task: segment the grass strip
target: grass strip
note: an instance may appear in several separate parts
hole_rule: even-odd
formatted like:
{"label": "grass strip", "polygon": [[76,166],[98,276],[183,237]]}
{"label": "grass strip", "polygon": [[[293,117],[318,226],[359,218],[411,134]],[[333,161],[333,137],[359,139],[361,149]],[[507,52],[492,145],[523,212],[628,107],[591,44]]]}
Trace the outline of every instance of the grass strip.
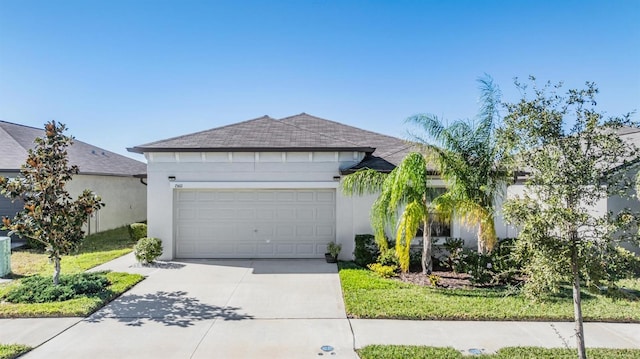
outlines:
{"label": "grass strip", "polygon": [[[401,358],[424,359],[456,359],[468,357],[453,348],[448,347],[409,346],[391,345],[371,345],[357,350],[361,359],[397,359]],[[577,350],[573,349],[557,348],[523,347],[507,347],[499,350],[493,354],[474,355],[473,358],[494,359],[510,359],[514,358],[525,359],[543,359],[547,358],[560,359],[572,359],[577,357]],[[591,359],[629,359],[640,358],[640,349],[620,349],[598,348],[587,348],[587,356]]]}
{"label": "grass strip", "polygon": [[13,359],[27,352],[33,348],[24,345],[16,344],[0,344],[0,359]]}
{"label": "grass strip", "polygon": [[[354,267],[351,263],[340,263],[340,276],[347,315],[356,318],[426,320],[502,320],[525,321],[573,321],[573,309],[571,297],[556,297],[541,301],[532,301],[519,292],[508,288],[447,289],[416,285],[379,277],[369,270]],[[640,279],[623,280],[619,284],[632,290],[629,298],[616,298],[584,292],[582,306],[585,321],[630,322],[640,322],[640,298],[636,295],[640,289]]]}

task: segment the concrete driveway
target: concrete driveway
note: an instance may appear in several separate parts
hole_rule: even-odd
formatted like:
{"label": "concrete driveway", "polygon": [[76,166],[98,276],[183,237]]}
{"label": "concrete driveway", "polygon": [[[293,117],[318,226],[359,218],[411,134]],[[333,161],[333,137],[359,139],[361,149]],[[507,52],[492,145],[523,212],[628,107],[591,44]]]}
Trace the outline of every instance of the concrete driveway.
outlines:
{"label": "concrete driveway", "polygon": [[[199,260],[167,263],[153,268],[139,267],[129,255],[108,264],[110,270],[144,273],[148,278],[101,310],[66,330],[26,355],[25,358],[256,358],[317,358],[320,354],[338,358],[358,358],[353,350],[353,336],[345,313],[336,265],[326,263],[322,260]],[[322,352],[321,346],[332,346],[333,352]]]}

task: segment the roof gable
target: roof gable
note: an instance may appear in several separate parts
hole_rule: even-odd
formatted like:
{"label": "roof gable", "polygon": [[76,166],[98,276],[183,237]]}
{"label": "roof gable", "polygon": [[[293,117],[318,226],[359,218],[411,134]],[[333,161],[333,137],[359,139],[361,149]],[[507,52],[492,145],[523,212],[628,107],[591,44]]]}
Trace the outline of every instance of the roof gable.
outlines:
{"label": "roof gable", "polygon": [[[78,166],[81,174],[91,174],[125,176],[130,176],[146,173],[146,164],[95,146],[74,139],[73,144],[68,149],[69,163]],[[19,171],[27,156],[27,150],[35,147],[35,138],[44,136],[44,129],[37,128],[6,122],[0,121],[0,157],[0,171]]]}

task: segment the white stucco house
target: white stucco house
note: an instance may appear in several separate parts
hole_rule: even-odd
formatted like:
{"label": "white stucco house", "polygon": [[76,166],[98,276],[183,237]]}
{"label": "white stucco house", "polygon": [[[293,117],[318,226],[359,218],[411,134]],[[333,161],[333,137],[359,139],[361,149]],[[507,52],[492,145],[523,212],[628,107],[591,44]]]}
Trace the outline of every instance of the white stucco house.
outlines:
{"label": "white stucco house", "polygon": [[[79,166],[79,173],[65,186],[73,198],[77,197],[85,189],[90,189],[101,197],[106,206],[91,216],[85,231],[92,233],[111,229],[131,223],[145,220],[147,208],[146,186],[140,179],[146,172],[146,164],[142,162],[114,153],[75,139],[73,145],[68,148],[69,163]],[[43,128],[36,128],[8,122],[0,121],[0,175],[9,178],[18,176],[22,164],[26,161],[28,149],[34,148],[34,139],[45,136]],[[0,196],[0,216],[13,217],[16,212],[23,209],[23,204],[19,202],[13,202],[4,196]]]}
{"label": "white stucco house", "polygon": [[[133,147],[129,151],[145,154],[147,161],[149,235],[163,240],[164,250],[163,259],[184,258],[322,258],[326,250],[326,244],[333,240],[343,245],[340,258],[352,258],[355,234],[372,233],[368,214],[376,196],[346,197],[340,190],[341,177],[360,168],[370,168],[385,172],[391,171],[411,149],[412,145],[400,139],[349,126],[303,113],[278,120],[267,116],[243,122]],[[453,222],[442,235],[475,240],[475,233],[466,230]],[[508,227],[498,225],[499,236],[508,236]]]}

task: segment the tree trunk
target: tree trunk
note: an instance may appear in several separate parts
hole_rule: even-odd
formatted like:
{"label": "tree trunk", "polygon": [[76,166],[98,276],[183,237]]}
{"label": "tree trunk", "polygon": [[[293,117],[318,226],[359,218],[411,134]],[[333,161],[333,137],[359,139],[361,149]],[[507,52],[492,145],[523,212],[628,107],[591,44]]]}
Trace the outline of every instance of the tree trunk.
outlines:
{"label": "tree trunk", "polygon": [[61,268],[60,262],[60,258],[58,257],[54,257],[53,259],[54,263],[54,267],[53,280],[54,285],[57,286],[59,283],[59,279]]}
{"label": "tree trunk", "polygon": [[[574,307],[575,327],[578,355],[578,359],[586,359],[585,343],[584,338],[583,319],[581,305],[580,283],[578,261],[578,250],[577,245],[574,240],[572,251],[571,263],[573,275],[573,301]],[[572,233],[572,236],[577,235]]]}
{"label": "tree trunk", "polygon": [[478,249],[478,253],[481,254],[485,254],[487,249],[483,237],[484,228],[483,228],[482,224],[479,224],[478,227],[477,239]]}
{"label": "tree trunk", "polygon": [[432,246],[431,231],[431,227],[426,219],[423,225],[423,248],[421,261],[422,269],[422,273],[428,275],[432,273]]}

